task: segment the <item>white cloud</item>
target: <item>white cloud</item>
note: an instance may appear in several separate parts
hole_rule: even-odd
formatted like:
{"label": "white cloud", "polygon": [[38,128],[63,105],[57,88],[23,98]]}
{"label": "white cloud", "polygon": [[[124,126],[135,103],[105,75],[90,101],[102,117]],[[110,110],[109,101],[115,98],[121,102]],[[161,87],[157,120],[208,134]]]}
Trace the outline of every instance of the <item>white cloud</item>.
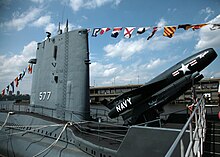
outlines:
{"label": "white cloud", "polygon": [[[196,43],[195,49],[198,50],[211,47],[214,48],[220,48],[220,43],[219,45],[220,37],[220,32],[219,28],[218,30],[211,31],[210,28],[212,26],[206,26],[202,28],[199,31],[199,38],[197,44]],[[215,18],[212,20],[208,22],[210,23],[220,23],[220,14]]]}
{"label": "white cloud", "polygon": [[82,7],[84,6],[83,2],[84,4],[83,0],[70,0],[69,4],[70,2],[70,7],[74,10],[72,11],[77,11]]}
{"label": "white cloud", "polygon": [[164,49],[170,45],[174,45],[173,44],[189,40],[190,39],[192,39],[195,33],[196,32],[190,31],[186,31],[182,33],[175,33],[173,38],[171,39],[166,37],[160,36],[156,36],[151,39],[150,40],[147,45],[146,48],[147,49],[153,51],[163,50]]}
{"label": "white cloud", "polygon": [[169,12],[173,13],[177,11],[177,9],[175,8],[168,8],[168,12]]}
{"label": "white cloud", "polygon": [[50,23],[51,19],[51,17],[47,15],[46,16],[42,16],[35,21],[34,21],[32,25],[34,26],[39,27],[45,26]]}
{"label": "white cloud", "polygon": [[[129,40],[123,39],[118,42],[119,43],[114,44],[110,44],[106,46],[103,48],[106,53],[106,56],[109,57],[113,58],[116,57],[120,57],[122,61],[126,61],[127,60],[132,56],[137,53],[141,53],[148,50],[153,51],[163,50],[164,49],[170,45],[173,44],[191,39],[194,35],[194,32],[192,31],[186,31],[184,32],[179,34],[175,34],[173,38],[171,39],[161,36],[163,35],[157,36],[155,35],[152,39],[148,40],[146,39],[148,38],[142,38],[134,40]],[[158,34],[160,33],[158,32],[157,32]]]}
{"label": "white cloud", "polygon": [[134,41],[122,39],[122,40],[114,45],[112,44],[110,44],[104,47],[104,51],[106,52],[106,56],[113,57],[122,57],[120,58],[124,61],[128,59],[134,54],[141,51],[142,50],[146,47],[146,39],[144,38],[142,38]]}
{"label": "white cloud", "polygon": [[163,18],[161,18],[157,24],[156,22],[157,26],[158,27],[160,28],[157,30],[161,30],[166,24],[167,26],[167,21]]}
{"label": "white cloud", "polygon": [[[150,60],[148,63],[143,64],[139,61],[137,61],[133,63],[128,65],[116,64],[104,64],[97,62],[92,63],[90,67],[91,71],[91,85],[100,86],[114,85],[117,84],[117,85],[122,84],[143,83],[147,82],[148,81],[154,77],[157,73],[155,71],[158,67],[163,65],[169,60],[165,60],[158,58]],[[96,83],[98,82],[99,84]]]}
{"label": "white cloud", "polygon": [[[2,89],[4,88],[23,71],[23,69],[27,67],[29,59],[34,58],[35,58],[37,43],[36,41],[33,41],[31,42],[25,46],[24,47],[22,51],[18,54],[10,56],[4,55],[0,55],[0,82],[0,89]],[[22,81],[23,86],[21,86],[20,85],[19,90],[23,90],[23,93],[30,93],[30,91],[31,83],[30,85],[31,80],[29,79],[25,79]],[[27,83],[28,81],[28,85]]]}
{"label": "white cloud", "polygon": [[214,14],[214,12],[210,7],[206,7],[206,8],[201,10],[200,12],[201,16],[203,14],[207,16],[205,18],[204,21],[207,21],[210,16]]}
{"label": "white cloud", "polygon": [[73,11],[79,11],[81,8],[92,9],[100,7],[110,3],[112,3],[113,6],[116,6],[120,4],[121,0],[69,0],[69,4]]}
{"label": "white cloud", "polygon": [[52,34],[56,34],[54,33],[56,32],[58,28],[54,23],[51,23],[47,24],[44,30],[46,31],[44,32],[51,32]]}
{"label": "white cloud", "polygon": [[17,13],[13,13],[13,17],[12,20],[5,22],[0,24],[1,27],[5,27],[9,29],[17,29],[15,30],[19,31],[25,28],[27,25],[32,23],[35,19],[39,17],[42,10],[41,8],[29,8],[28,10],[22,13],[16,12]]}
{"label": "white cloud", "polygon": [[110,76],[114,74],[115,74],[115,73],[117,69],[115,66],[114,68],[110,68],[105,70],[103,74],[103,76]]}
{"label": "white cloud", "polygon": [[88,17],[83,15],[82,17],[84,20],[88,20]]}
{"label": "white cloud", "polygon": [[151,70],[157,68],[161,65],[167,61],[163,60],[159,59],[161,58],[156,58],[158,59],[150,60],[150,63],[145,65],[147,69]]}
{"label": "white cloud", "polygon": [[31,0],[32,2],[37,3],[42,3],[46,0]]}
{"label": "white cloud", "polygon": [[91,74],[93,78],[94,76],[97,77],[101,78],[104,77],[110,77],[114,75],[115,75],[115,73],[120,71],[121,67],[122,66],[111,64],[102,64],[98,62],[93,62],[90,66],[91,70]]}

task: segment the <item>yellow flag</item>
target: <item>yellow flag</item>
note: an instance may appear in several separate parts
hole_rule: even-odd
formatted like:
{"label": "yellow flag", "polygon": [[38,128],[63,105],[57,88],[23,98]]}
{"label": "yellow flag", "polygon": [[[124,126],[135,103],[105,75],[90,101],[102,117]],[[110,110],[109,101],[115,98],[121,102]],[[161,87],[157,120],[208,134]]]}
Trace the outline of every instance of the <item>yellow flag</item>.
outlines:
{"label": "yellow flag", "polygon": [[167,37],[172,38],[176,30],[176,26],[166,26],[164,27],[164,31],[163,35]]}

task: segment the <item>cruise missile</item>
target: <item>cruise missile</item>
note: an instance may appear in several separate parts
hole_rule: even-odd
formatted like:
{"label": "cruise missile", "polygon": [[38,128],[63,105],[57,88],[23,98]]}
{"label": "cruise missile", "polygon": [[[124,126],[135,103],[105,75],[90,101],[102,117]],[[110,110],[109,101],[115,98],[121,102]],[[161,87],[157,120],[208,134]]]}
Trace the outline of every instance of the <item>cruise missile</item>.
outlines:
{"label": "cruise missile", "polygon": [[[217,56],[217,54],[213,48],[208,48],[193,55],[181,61],[175,65],[165,71],[141,87],[131,91],[124,93],[105,105],[110,109],[108,116],[111,118],[115,118],[119,116],[126,115],[129,117],[128,115],[133,116],[140,116],[144,112],[150,108],[152,108],[151,102],[155,101],[158,105],[153,105],[154,107],[164,105],[170,101],[174,100],[178,94],[171,94],[172,89],[179,91],[180,95],[185,92],[189,88],[185,88],[181,85],[185,85],[190,88],[193,85],[190,83],[194,79],[199,80],[203,76],[198,73],[201,71],[211,63]],[[160,93],[165,93],[169,99],[166,99],[166,101],[163,101],[162,95],[164,95]],[[141,112],[133,112],[141,109]],[[157,97],[156,102],[153,98]],[[131,109],[133,114],[131,114]]]}
{"label": "cruise missile", "polygon": [[196,83],[200,81],[203,77],[203,75],[196,72],[196,73],[185,76],[182,78],[173,83],[156,93],[152,95],[149,99],[145,100],[142,101],[146,103],[143,105],[144,103],[140,104],[126,112],[121,114],[121,115],[127,124],[130,125],[136,124],[137,120],[140,119],[140,115],[142,115],[142,119],[144,116],[144,119],[149,120],[155,119],[155,117],[152,117],[152,110],[156,110],[161,111],[163,106],[182,95],[186,90],[190,89],[193,83]]}

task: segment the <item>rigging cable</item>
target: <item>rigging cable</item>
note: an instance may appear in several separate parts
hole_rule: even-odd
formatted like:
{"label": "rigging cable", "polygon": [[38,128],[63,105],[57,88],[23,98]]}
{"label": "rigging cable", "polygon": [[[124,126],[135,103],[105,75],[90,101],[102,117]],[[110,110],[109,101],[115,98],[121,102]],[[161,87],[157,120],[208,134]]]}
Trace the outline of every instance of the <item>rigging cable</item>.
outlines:
{"label": "rigging cable", "polygon": [[14,114],[14,112],[8,112],[7,116],[4,123],[3,124],[0,128],[1,131],[2,129],[5,125],[6,124],[8,119],[10,115],[10,114]]}
{"label": "rigging cable", "polygon": [[67,122],[64,126],[62,130],[56,140],[52,143],[50,144],[52,145],[50,145],[46,148],[35,155],[32,157],[36,157],[40,155],[55,145],[56,145],[56,144],[59,140],[62,134],[65,130],[67,127],[68,126],[72,125],[72,123],[71,122]]}

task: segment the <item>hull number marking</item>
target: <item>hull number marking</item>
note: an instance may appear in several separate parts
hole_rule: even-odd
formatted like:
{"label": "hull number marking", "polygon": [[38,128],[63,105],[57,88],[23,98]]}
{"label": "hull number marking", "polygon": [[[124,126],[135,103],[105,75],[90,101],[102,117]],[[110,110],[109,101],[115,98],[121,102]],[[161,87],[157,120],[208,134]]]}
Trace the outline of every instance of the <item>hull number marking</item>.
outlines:
{"label": "hull number marking", "polygon": [[51,91],[47,91],[49,92],[39,92],[39,99],[40,101],[49,100],[51,95]]}

